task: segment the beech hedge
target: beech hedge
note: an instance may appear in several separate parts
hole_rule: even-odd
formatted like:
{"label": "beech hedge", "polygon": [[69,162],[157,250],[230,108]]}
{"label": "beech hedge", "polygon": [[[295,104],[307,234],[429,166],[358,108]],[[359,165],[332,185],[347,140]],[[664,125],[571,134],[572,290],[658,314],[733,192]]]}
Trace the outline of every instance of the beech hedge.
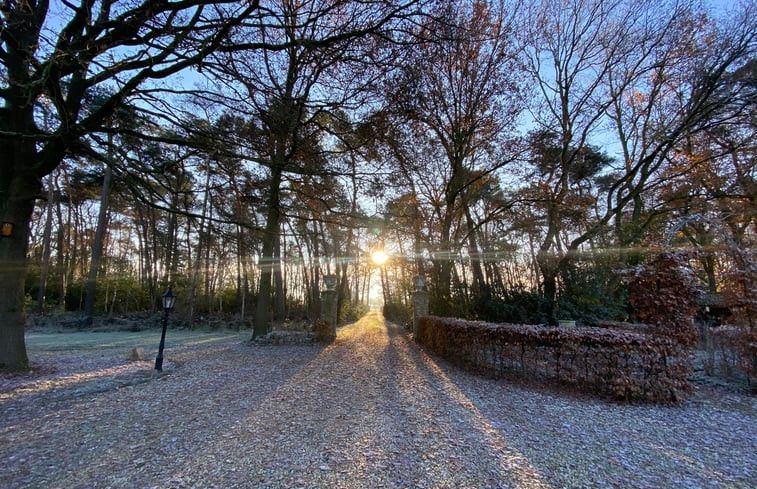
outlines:
{"label": "beech hedge", "polygon": [[427,316],[419,320],[417,341],[427,349],[458,366],[482,374],[497,377],[517,375],[526,378],[552,381],[620,400],[639,400],[675,404],[681,402],[691,387],[688,379],[692,370],[690,352],[679,343],[671,339],[626,331],[589,327],[550,327],[538,325],[495,324],[483,322]]}

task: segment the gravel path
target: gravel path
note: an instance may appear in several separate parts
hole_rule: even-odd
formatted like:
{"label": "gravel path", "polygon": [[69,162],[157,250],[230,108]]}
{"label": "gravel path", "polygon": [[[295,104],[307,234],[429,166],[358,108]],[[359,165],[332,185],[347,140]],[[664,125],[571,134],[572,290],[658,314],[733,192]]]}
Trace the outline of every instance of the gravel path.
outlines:
{"label": "gravel path", "polygon": [[681,407],[620,405],[472,376],[423,353],[395,326],[386,324],[376,312],[360,321],[340,329],[336,343],[328,346],[251,346],[237,336],[207,345],[197,344],[170,350],[163,376],[151,375],[152,361],[126,363],[118,354],[99,351],[55,352],[56,372],[0,378],[0,488],[416,488],[667,488],[757,488],[757,399],[723,391],[717,396],[700,394]]}

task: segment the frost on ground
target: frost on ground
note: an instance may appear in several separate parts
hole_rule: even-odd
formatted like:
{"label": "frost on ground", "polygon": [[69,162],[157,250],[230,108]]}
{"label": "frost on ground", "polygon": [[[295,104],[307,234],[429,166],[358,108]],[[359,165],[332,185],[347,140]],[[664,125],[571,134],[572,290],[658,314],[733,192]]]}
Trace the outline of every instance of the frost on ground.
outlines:
{"label": "frost on ground", "polygon": [[641,488],[757,488],[757,398],[703,386],[681,407],[625,405],[470,375],[422,352],[395,326],[387,323],[375,312],[358,322],[340,329],[334,345],[264,346],[248,343],[246,335],[187,336],[167,349],[163,375],[152,373],[153,360],[128,362],[128,341],[94,348],[91,344],[73,350],[31,349],[36,369],[27,375],[0,375],[0,487],[7,488],[361,488],[579,488],[604,487]]}

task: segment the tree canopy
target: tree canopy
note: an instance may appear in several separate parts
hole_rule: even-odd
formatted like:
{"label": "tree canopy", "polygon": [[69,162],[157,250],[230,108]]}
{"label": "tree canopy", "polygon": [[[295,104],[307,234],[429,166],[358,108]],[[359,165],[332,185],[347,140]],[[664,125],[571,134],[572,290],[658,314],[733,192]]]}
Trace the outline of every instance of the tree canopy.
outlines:
{"label": "tree canopy", "polygon": [[[513,322],[555,323],[558,318],[631,320],[635,315],[618,271],[645,260],[644,250],[661,243],[706,250],[690,262],[704,288],[730,297],[742,323],[753,325],[755,224],[756,13],[754,2],[741,2],[723,17],[696,0],[383,1],[313,0],[99,2],[9,1],[0,10],[0,217],[10,236],[0,239],[0,367],[22,368],[28,364],[23,338],[24,310],[88,310],[103,316],[155,308],[161,291],[170,284],[179,295],[178,314],[191,324],[212,313],[251,321],[256,337],[287,318],[317,319],[322,275],[336,275],[341,316],[356,315],[380,287],[384,306],[401,317],[408,309],[414,274],[427,276],[433,314]],[[380,266],[369,259],[379,249],[390,257]],[[676,236],[666,240],[671,223],[681,223]]]}

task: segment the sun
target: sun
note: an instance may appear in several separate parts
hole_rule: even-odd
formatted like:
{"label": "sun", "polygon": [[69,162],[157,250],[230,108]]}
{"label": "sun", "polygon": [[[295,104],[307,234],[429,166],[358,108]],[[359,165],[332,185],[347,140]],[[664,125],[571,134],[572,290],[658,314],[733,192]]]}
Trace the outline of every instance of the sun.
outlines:
{"label": "sun", "polygon": [[374,264],[380,266],[386,263],[389,259],[389,255],[385,251],[381,250],[376,250],[371,253],[371,258]]}

